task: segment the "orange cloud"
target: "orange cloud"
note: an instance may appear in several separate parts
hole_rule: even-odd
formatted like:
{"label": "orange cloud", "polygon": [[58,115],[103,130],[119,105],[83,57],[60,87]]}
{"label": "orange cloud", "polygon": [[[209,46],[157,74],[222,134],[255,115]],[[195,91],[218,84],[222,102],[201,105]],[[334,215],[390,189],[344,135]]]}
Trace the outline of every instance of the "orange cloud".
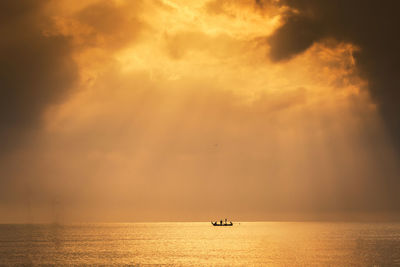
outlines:
{"label": "orange cloud", "polygon": [[[68,54],[54,49],[59,58],[73,62],[79,78],[68,84],[72,93],[57,102],[51,101],[39,112],[42,122],[35,133],[27,137],[23,150],[15,150],[1,161],[2,195],[5,204],[0,205],[1,217],[23,221],[25,205],[30,201],[34,210],[45,210],[54,198],[63,206],[65,220],[205,220],[223,213],[242,220],[318,216],[338,214],[344,218],[348,212],[369,212],[389,205],[390,199],[384,197],[385,189],[377,178],[380,171],[390,169],[389,175],[397,175],[396,158],[368,93],[364,88],[367,83],[358,76],[353,54],[358,48],[349,43],[329,41],[315,45],[290,61],[272,63],[269,58],[270,49],[264,38],[279,27],[282,11],[271,1],[259,1],[258,5],[248,1],[132,1],[50,2],[39,13],[53,23],[40,26],[40,38],[63,40],[68,44]],[[61,73],[54,82],[63,81],[65,69],[46,68],[39,74]],[[36,220],[51,220],[44,211]],[[385,162],[376,160],[377,155],[384,155]],[[25,169],[19,168],[22,161]]]}

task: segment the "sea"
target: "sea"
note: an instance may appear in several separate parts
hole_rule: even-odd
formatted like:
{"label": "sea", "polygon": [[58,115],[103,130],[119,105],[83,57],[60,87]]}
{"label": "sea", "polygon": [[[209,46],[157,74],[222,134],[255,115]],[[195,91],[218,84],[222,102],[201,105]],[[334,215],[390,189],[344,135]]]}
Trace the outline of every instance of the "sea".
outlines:
{"label": "sea", "polygon": [[175,266],[400,266],[400,223],[348,223],[326,222],[240,222],[231,227],[213,227],[210,222],[175,223],[139,223],[73,224],[66,225],[54,224],[0,224],[0,266],[7,266]]}

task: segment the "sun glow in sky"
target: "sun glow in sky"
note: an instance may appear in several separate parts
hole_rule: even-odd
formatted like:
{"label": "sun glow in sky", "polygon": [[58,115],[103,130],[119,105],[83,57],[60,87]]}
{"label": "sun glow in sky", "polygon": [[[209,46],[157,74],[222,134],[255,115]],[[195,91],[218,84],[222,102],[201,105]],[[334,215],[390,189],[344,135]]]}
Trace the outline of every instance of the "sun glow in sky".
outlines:
{"label": "sun glow in sky", "polygon": [[[7,203],[0,206],[5,221],[52,220],[49,205],[56,200],[62,219],[74,221],[185,220],[206,220],[223,216],[239,220],[250,220],[323,218],[338,214],[376,212],[386,203],[382,196],[385,190],[372,178],[384,169],[396,174],[395,155],[388,141],[375,105],[365,87],[369,84],[359,77],[353,55],[359,48],[354,44],[332,40],[316,43],[305,52],[285,61],[273,62],[269,59],[270,48],[266,39],[282,24],[284,7],[279,7],[271,0],[259,5],[252,1],[155,1],[50,1],[40,12],[49,22],[40,26],[44,36],[66,36],[72,47],[70,56],[75,62],[78,75],[68,95],[58,102],[47,107],[42,116],[42,125],[25,144],[23,149],[16,149],[4,162],[3,174],[12,177]],[[385,155],[385,162],[377,161],[378,155]],[[23,161],[24,169],[17,168]]]}

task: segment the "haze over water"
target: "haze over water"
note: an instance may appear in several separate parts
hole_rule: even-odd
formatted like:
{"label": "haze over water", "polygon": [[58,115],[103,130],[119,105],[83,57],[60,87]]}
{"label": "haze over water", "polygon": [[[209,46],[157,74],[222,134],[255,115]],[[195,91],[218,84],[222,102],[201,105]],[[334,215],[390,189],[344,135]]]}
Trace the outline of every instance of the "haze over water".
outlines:
{"label": "haze over water", "polygon": [[[112,265],[253,266],[400,266],[400,223],[400,208],[400,41],[398,37],[400,0],[145,0],[10,0],[0,2],[0,160],[0,265]],[[238,221],[275,221],[236,224],[232,227],[214,227],[207,221],[222,216]],[[144,221],[204,221],[200,223],[136,223]],[[106,222],[110,224],[66,224],[74,222]],[[381,222],[388,223],[336,223],[340,221]],[[276,221],[299,221],[287,224]],[[124,225],[117,222],[137,222]]]}
{"label": "haze over water", "polygon": [[391,266],[400,265],[400,223],[372,223],[286,222],[243,222],[232,227],[214,227],[208,222],[197,222],[195,223],[131,223],[48,225],[0,225],[0,265],[72,265],[136,265],[223,266],[346,266]]}

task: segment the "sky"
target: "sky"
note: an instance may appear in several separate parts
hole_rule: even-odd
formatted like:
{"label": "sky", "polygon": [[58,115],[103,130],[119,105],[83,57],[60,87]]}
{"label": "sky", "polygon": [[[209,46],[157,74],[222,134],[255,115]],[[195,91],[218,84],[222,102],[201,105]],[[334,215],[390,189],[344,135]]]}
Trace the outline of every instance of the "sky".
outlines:
{"label": "sky", "polygon": [[171,221],[205,221],[228,218],[234,221],[271,220],[391,220],[400,218],[399,174],[400,126],[399,74],[398,4],[393,1],[297,0],[211,0],[197,1],[175,0],[86,0],[23,0],[0,2],[0,63],[0,223]]}

